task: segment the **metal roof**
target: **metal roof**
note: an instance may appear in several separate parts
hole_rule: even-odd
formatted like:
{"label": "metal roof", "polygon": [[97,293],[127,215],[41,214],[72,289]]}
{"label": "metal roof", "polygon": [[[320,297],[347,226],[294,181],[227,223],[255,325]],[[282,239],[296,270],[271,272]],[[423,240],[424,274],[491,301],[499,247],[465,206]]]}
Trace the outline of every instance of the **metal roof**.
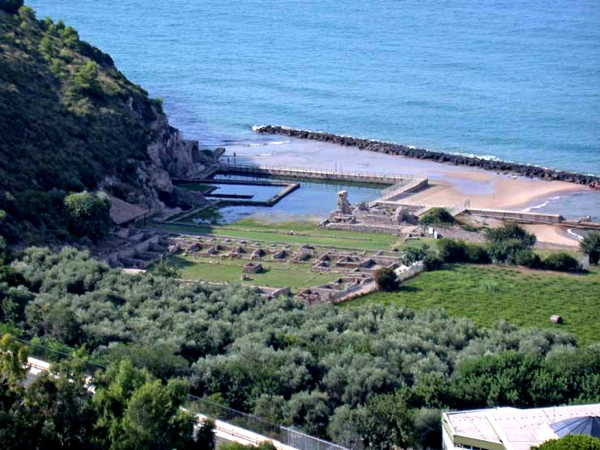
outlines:
{"label": "metal roof", "polygon": [[581,405],[528,409],[506,408],[487,409],[459,412],[452,412],[444,413],[444,420],[449,427],[456,443],[462,439],[480,441],[502,446],[508,450],[527,450],[548,440],[557,439],[567,434],[589,434],[575,432],[580,431],[598,432],[600,425],[600,403],[599,404]]}

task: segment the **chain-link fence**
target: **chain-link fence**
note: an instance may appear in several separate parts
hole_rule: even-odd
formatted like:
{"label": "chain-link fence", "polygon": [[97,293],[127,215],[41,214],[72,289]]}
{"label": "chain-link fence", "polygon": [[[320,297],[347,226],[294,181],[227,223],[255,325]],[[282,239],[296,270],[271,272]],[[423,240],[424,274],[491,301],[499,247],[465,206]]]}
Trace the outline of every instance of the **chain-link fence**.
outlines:
{"label": "chain-link fence", "polygon": [[296,430],[292,427],[288,428],[271,423],[254,415],[244,413],[222,405],[197,397],[189,395],[187,408],[194,413],[201,414],[213,419],[222,421],[227,423],[261,435],[267,438],[300,450],[348,450],[347,448],[306,434]]}

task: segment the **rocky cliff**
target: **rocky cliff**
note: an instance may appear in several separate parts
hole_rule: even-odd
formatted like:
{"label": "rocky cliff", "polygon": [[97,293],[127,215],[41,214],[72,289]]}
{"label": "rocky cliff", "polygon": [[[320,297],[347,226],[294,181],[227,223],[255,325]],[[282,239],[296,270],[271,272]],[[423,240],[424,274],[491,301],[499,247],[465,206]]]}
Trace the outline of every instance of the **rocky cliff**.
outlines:
{"label": "rocky cliff", "polygon": [[111,57],[79,38],[77,31],[61,22],[55,23],[48,19],[38,21],[33,10],[25,7],[14,13],[0,12],[0,233],[12,240],[38,240],[61,239],[65,237],[62,213],[62,200],[67,193],[103,189],[113,196],[154,209],[167,205],[180,207],[203,201],[202,195],[179,191],[172,183],[172,177],[192,178],[201,174],[215,161],[219,153],[200,150],[197,142],[184,140],[180,131],[170,126],[159,99],[151,99],[141,87],[130,82],[116,67]]}

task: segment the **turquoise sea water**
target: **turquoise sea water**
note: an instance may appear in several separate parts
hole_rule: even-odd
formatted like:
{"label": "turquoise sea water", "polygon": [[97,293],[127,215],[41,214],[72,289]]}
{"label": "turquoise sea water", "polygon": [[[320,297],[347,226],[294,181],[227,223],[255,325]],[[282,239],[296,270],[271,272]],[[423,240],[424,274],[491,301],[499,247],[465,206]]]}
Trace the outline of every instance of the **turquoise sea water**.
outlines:
{"label": "turquoise sea water", "polygon": [[217,1],[197,0],[29,0],[39,15],[64,20],[78,29],[82,37],[111,54],[122,71],[157,97],[162,97],[173,124],[187,135],[212,145],[273,139],[254,135],[249,128],[255,124],[278,124],[386,140],[443,151],[475,154],[600,175],[600,4],[598,0],[557,1],[469,0],[442,1],[424,0],[221,0]]}
{"label": "turquoise sea water", "polygon": [[[380,197],[383,186],[336,183],[317,183],[306,180],[294,180],[287,181],[300,182],[300,188],[292,194],[287,196],[272,207],[238,206],[221,208],[219,212],[220,218],[218,223],[231,223],[243,218],[250,217],[268,221],[307,220],[319,220],[328,216],[330,212],[337,208],[337,193],[342,190],[350,192],[350,198],[353,203],[368,202]],[[283,189],[282,187],[266,186],[246,186],[242,188],[237,185],[219,185],[219,189],[214,193],[223,194],[248,194],[254,196],[252,200],[261,201],[266,201]],[[215,179],[255,180],[265,179],[251,177],[218,175]]]}

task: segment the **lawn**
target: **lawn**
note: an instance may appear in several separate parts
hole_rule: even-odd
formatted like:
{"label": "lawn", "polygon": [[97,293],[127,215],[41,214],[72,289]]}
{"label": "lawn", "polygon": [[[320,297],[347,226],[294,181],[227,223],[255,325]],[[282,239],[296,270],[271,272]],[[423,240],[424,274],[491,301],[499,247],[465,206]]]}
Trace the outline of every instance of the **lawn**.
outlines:
{"label": "lawn", "polygon": [[[467,317],[480,325],[488,326],[499,320],[505,320],[516,325],[558,329],[573,333],[582,345],[600,341],[600,270],[596,269],[588,274],[576,275],[493,266],[455,265],[443,270],[424,273],[404,283],[400,291],[395,293],[378,292],[348,303],[345,308],[377,303],[404,306],[417,310],[444,308],[450,315]],[[563,316],[564,324],[556,325],[549,322],[549,317],[554,314]]]}
{"label": "lawn", "polygon": [[[323,274],[311,272],[311,264],[297,264],[273,261],[261,262],[266,272],[257,274],[247,274],[252,280],[244,282],[260,286],[279,287],[289,286],[293,289],[304,288],[327,283],[334,280],[340,276],[339,274]],[[175,255],[170,258],[170,263],[177,266],[181,269],[181,277],[185,279],[221,282],[239,282],[242,275],[242,267],[250,261],[246,260],[224,260],[220,261],[216,258],[194,258],[190,256]]]}
{"label": "lawn", "polygon": [[[260,241],[268,243],[310,244],[329,247],[346,248],[361,250],[390,250],[394,247],[401,247],[400,237],[391,235],[372,233],[362,233],[346,231],[319,229],[317,224],[313,222],[287,222],[279,223],[261,222],[249,219],[244,219],[232,224],[218,227],[207,225],[188,226],[177,224],[167,224],[153,223],[153,227],[174,232],[188,234],[207,234]],[[427,240],[411,241],[409,245],[420,245]]]}

